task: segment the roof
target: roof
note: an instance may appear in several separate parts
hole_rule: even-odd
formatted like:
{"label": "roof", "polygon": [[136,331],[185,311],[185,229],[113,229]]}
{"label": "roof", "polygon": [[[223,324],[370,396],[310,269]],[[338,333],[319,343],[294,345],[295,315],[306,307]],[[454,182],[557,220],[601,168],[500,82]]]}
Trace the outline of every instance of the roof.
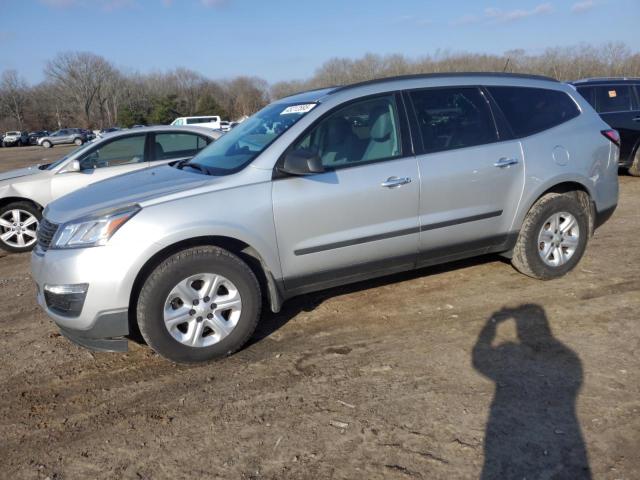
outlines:
{"label": "roof", "polygon": [[549,77],[539,75],[497,72],[448,72],[442,73],[414,74],[379,78],[346,85],[329,87],[304,91],[280,99],[277,101],[296,102],[310,102],[319,101],[322,97],[358,87],[373,85],[405,80],[409,80],[455,78],[472,78],[476,77],[491,78],[507,78],[537,80],[559,83],[556,79]]}
{"label": "roof", "polygon": [[601,83],[603,84],[608,83],[631,82],[636,82],[640,81],[640,77],[593,77],[589,78],[586,78],[569,82],[575,85],[591,83]]}
{"label": "roof", "polygon": [[182,131],[204,135],[205,135],[213,139],[217,139],[222,135],[221,131],[214,130],[209,128],[196,126],[149,126],[147,127],[141,127],[110,132],[103,134],[101,138],[113,138],[132,134],[154,132],[173,132]]}
{"label": "roof", "polygon": [[388,82],[406,80],[445,78],[467,78],[480,77],[511,78],[537,80],[550,81],[550,82],[559,83],[555,78],[539,75],[497,72],[450,72],[446,73],[417,74],[396,76],[370,80],[347,85],[333,89],[330,93],[331,94],[357,87],[378,84]]}

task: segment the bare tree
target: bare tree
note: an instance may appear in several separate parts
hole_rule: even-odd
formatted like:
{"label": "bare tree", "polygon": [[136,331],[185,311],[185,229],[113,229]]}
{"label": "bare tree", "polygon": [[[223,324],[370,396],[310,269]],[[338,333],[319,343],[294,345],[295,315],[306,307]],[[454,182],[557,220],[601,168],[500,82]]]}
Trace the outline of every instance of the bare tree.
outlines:
{"label": "bare tree", "polygon": [[28,101],[28,92],[29,88],[25,80],[19,76],[18,72],[14,70],[9,70],[2,73],[0,80],[0,109],[15,121],[18,129],[22,130],[24,126],[24,116]]}
{"label": "bare tree", "polygon": [[268,85],[266,81],[257,77],[247,77],[241,76],[230,81],[226,86],[226,95],[224,107],[232,118],[238,118],[250,115],[254,113],[263,107],[268,103]]}
{"label": "bare tree", "polygon": [[91,126],[91,112],[96,97],[100,97],[103,84],[112,74],[114,69],[109,62],[102,57],[88,52],[68,52],[59,54],[47,64],[45,71],[46,77],[59,86],[62,93],[74,100],[83,113],[86,126]]}
{"label": "bare tree", "polygon": [[318,67],[310,78],[278,82],[270,87],[262,78],[243,76],[223,81],[214,81],[194,71],[183,68],[147,74],[120,71],[104,58],[90,53],[74,52],[59,54],[47,65],[45,72],[47,80],[31,88],[15,71],[4,72],[0,79],[0,128],[60,128],[79,124],[108,126],[120,124],[129,125],[168,120],[173,116],[201,114],[217,114],[234,119],[254,113],[270,100],[284,97],[301,91],[403,74],[466,71],[502,71],[548,75],[564,81],[593,76],[640,76],[640,53],[619,42],[598,46],[584,44],[551,48],[534,55],[522,50],[510,50],[501,55],[458,52],[443,50],[418,58],[409,58],[400,54],[390,55],[367,54],[359,58],[333,58]]}

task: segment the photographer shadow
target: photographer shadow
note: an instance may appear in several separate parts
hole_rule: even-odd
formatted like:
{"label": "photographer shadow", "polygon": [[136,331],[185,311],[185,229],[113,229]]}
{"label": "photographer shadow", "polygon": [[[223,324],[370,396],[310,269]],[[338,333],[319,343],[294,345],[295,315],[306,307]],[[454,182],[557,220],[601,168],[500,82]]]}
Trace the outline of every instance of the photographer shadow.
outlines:
{"label": "photographer shadow", "polygon": [[[486,429],[484,443],[484,463],[481,479],[590,479],[591,475],[586,448],[576,413],[576,400],[583,380],[582,365],[577,354],[553,337],[544,309],[538,305],[523,305],[514,309],[503,309],[493,314],[482,330],[473,349],[473,367],[496,384]],[[497,326],[509,320],[515,321],[518,342],[510,341],[495,345]]]}

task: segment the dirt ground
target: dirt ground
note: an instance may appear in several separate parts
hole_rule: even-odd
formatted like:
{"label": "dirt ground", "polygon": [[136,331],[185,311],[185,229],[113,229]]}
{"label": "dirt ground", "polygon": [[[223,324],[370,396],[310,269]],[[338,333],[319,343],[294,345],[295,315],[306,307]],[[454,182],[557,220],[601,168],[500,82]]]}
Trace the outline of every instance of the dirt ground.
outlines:
{"label": "dirt ground", "polygon": [[[0,477],[9,479],[158,478],[346,479],[569,478],[640,479],[640,268],[640,180],[621,175],[621,202],[613,218],[597,232],[578,268],[564,279],[544,283],[524,277],[495,255],[294,298],[280,314],[267,316],[249,347],[221,362],[189,367],[169,364],[143,346],[131,343],[129,354],[90,353],[63,338],[35,303],[28,254],[0,257],[0,390]],[[0,149],[0,167],[6,169],[57,157],[69,149]]]}

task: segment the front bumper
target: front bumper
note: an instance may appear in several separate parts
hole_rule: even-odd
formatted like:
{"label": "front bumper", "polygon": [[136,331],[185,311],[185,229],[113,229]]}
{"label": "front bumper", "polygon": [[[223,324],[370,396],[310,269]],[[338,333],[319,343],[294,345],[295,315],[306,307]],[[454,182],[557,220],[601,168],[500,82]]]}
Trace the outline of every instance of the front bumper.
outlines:
{"label": "front bumper", "polygon": [[[31,262],[32,275],[36,283],[37,297],[38,304],[56,324],[67,338],[84,347],[100,351],[127,351],[128,342],[125,336],[129,334],[128,303],[128,295],[124,295],[121,290],[122,284],[126,283],[118,264],[104,247],[73,250],[50,250],[44,254],[33,252]],[[88,284],[86,296],[80,309],[72,314],[59,308],[49,299],[48,303],[44,290],[44,285],[73,285],[76,284]]]}

